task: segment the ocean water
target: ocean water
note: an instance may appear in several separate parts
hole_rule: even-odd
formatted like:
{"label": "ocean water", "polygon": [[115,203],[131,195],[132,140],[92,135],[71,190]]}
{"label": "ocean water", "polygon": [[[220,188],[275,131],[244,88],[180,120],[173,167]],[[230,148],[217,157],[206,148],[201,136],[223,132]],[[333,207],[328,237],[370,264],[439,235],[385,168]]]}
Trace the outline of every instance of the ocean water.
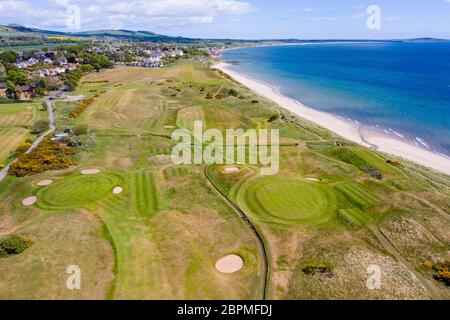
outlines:
{"label": "ocean water", "polygon": [[283,94],[313,108],[334,114],[343,118],[386,133],[420,147],[450,156],[450,43],[360,43],[358,44],[329,44],[241,48],[224,52],[223,59],[228,62],[234,62],[232,69],[270,84]]}

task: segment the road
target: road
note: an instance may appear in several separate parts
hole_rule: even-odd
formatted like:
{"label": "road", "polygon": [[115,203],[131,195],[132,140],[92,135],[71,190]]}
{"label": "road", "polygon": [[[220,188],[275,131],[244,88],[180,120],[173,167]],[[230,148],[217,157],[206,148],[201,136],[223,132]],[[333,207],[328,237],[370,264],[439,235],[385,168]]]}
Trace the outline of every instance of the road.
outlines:
{"label": "road", "polygon": [[[38,138],[34,142],[31,146],[25,153],[29,153],[37,147],[42,141],[46,137],[55,131],[55,125],[53,109],[53,101],[61,96],[67,90],[64,88],[60,90],[51,94],[45,102],[47,107],[48,116],[49,124],[49,129]],[[15,158],[13,161],[0,171],[0,183],[5,178],[9,171],[11,165],[17,161]]]}

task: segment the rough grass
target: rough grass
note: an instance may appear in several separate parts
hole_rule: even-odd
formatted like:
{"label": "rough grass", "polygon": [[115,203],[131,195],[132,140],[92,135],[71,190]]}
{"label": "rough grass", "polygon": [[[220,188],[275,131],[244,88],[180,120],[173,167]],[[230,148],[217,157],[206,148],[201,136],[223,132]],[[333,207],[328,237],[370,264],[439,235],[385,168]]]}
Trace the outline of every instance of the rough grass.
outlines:
{"label": "rough grass", "polygon": [[194,128],[194,122],[197,121],[202,121],[203,125],[203,130],[207,129],[206,128],[205,118],[204,113],[202,107],[198,106],[192,106],[194,107],[190,107],[184,108],[178,111],[177,118],[177,127],[185,129],[191,132],[193,132]]}

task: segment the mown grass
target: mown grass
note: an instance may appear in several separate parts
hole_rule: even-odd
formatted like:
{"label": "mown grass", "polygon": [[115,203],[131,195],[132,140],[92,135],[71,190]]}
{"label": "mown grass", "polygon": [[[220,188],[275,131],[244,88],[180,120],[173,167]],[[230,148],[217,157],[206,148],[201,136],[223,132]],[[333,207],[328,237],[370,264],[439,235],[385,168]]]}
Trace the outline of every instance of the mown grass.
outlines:
{"label": "mown grass", "polygon": [[95,204],[100,200],[112,194],[112,190],[114,186],[119,185],[121,181],[120,177],[111,174],[101,173],[102,174],[85,176],[77,174],[71,177],[68,177],[38,191],[37,196],[39,200],[38,205],[41,208],[47,210],[58,210],[72,208],[88,207]]}
{"label": "mown grass", "polygon": [[30,132],[33,125],[37,120],[45,119],[46,115],[46,111],[42,111],[42,105],[38,103],[19,103],[17,104],[4,104],[0,105],[0,165],[4,165],[8,162],[7,160],[9,155],[28,139],[34,139]]}
{"label": "mown grass", "polygon": [[239,200],[249,209],[251,215],[261,221],[290,224],[300,223],[307,225],[320,227],[329,225],[336,219],[335,215],[337,203],[333,189],[328,187],[304,181],[297,179],[276,177],[278,178],[264,178],[248,182],[241,187]]}
{"label": "mown grass", "polygon": [[[201,166],[173,166],[168,158],[172,145],[170,133],[177,124],[189,130],[194,120],[203,120],[211,128],[280,128],[282,137],[280,173],[272,177],[261,177],[257,166],[240,165],[237,172],[224,172],[225,166],[210,166],[207,171],[208,177],[243,210],[262,236],[267,249],[270,270],[267,297],[272,299],[319,298],[421,298],[425,296],[401,265],[385,253],[365,225],[385,223],[405,212],[420,225],[417,233],[408,233],[412,244],[425,228],[437,236],[437,243],[425,247],[431,258],[440,256],[448,238],[441,216],[428,207],[402,200],[402,194],[413,193],[445,208],[449,195],[449,178],[402,163],[399,168],[386,164],[384,157],[370,150],[354,146],[338,147],[332,143],[340,139],[328,131],[284,113],[276,121],[268,121],[279,110],[271,103],[203,65],[192,63],[178,63],[163,69],[119,68],[89,75],[82,81],[109,81],[101,83],[83,83],[74,94],[88,98],[100,90],[107,91],[76,120],[66,117],[75,103],[58,102],[56,110],[58,126],[88,125],[89,138],[97,142],[88,147],[80,148],[77,153],[78,167],[26,178],[7,177],[0,189],[4,201],[0,205],[0,225],[22,230],[21,235],[30,236],[35,244],[20,255],[0,261],[0,293],[18,289],[11,297],[28,298],[201,299],[256,299],[261,297],[263,270],[262,254],[253,233],[239,215],[227,205],[207,183]],[[79,293],[65,292],[65,266],[75,263],[82,267],[88,281]],[[365,285],[367,264],[380,263],[390,276],[378,292],[368,292]],[[213,267],[218,258],[234,252],[244,258],[245,264],[241,271],[230,275],[221,274]],[[21,206],[21,199],[32,194],[38,194],[38,204],[30,209]],[[79,168],[103,168],[101,175],[80,178]],[[373,167],[383,171],[383,180],[374,180],[366,171]],[[48,187],[36,187],[36,182],[44,178],[55,178],[55,183]],[[327,266],[326,273],[305,274],[305,270]],[[113,195],[111,191],[116,184],[125,188],[121,194]],[[406,237],[389,237],[394,246],[402,242]],[[401,244],[398,248],[416,252],[418,248]],[[99,231],[102,225],[97,219],[101,219],[109,235]],[[321,178],[320,182],[305,181],[307,177]],[[418,262],[418,258],[409,253],[407,259]],[[419,219],[417,212],[430,219]]]}

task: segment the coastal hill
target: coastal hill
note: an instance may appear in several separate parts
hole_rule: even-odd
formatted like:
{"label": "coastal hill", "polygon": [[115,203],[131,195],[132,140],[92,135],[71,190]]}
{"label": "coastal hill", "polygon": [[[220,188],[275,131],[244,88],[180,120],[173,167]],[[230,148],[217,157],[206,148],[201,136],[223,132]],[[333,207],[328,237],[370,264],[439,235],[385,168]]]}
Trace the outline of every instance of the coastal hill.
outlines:
{"label": "coastal hill", "polygon": [[365,42],[369,41],[384,42],[394,42],[409,41],[418,42],[442,42],[450,40],[428,38],[403,39],[384,40],[362,39],[294,39],[263,39],[259,40],[237,39],[211,39],[189,38],[178,36],[174,36],[164,35],[149,31],[136,31],[120,29],[114,30],[97,30],[77,32],[69,32],[39,29],[27,27],[17,24],[10,24],[6,26],[0,26],[0,46],[15,45],[21,45],[31,43],[55,41],[55,39],[70,41],[70,40],[77,41],[83,39],[87,40],[92,39],[112,39],[136,41],[170,42],[181,43],[251,43],[301,43],[332,42]]}

